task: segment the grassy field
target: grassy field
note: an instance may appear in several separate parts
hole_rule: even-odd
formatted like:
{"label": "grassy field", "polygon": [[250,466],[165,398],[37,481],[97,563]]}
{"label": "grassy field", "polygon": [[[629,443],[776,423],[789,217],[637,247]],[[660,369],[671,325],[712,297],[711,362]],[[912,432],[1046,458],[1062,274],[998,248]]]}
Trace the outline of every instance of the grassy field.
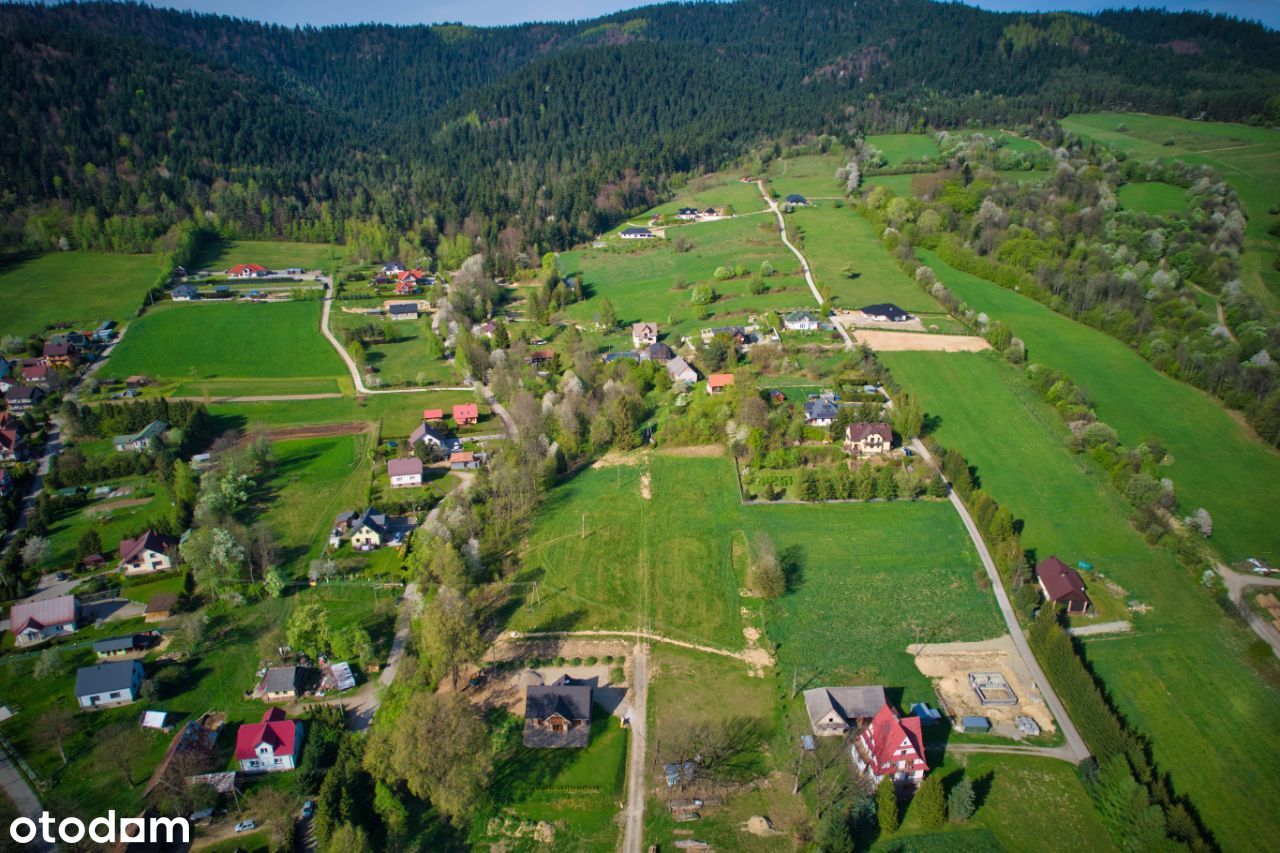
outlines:
{"label": "grassy field", "polygon": [[746,507],[748,527],[767,532],[794,569],[793,590],[766,608],[769,638],[779,645],[779,666],[786,676],[796,671],[803,685],[876,684],[903,689],[902,706],[918,701],[936,702],[930,681],[918,671],[906,647],[917,640],[931,642],[977,641],[1006,633],[991,594],[974,580],[983,574],[979,559],[954,509],[946,502],[762,506]]}
{"label": "grassy field", "polygon": [[[349,397],[294,401],[211,404],[208,409],[215,418],[219,429],[268,430],[292,426],[321,425],[339,423],[379,423],[382,437],[396,440],[404,438],[421,423],[424,408],[443,408],[448,413],[455,404],[476,402],[475,394],[467,391],[430,391],[417,393],[373,395],[359,400]],[[463,436],[490,433],[500,430],[500,425],[487,407],[481,404],[479,408],[480,419],[478,424],[466,427],[458,432]]]}
{"label": "grassy field", "polygon": [[919,395],[927,412],[938,419],[937,437],[944,445],[959,448],[976,468],[983,487],[1025,523],[1021,541],[1038,559],[1055,553],[1067,561],[1090,560],[1125,589],[1124,598],[1142,601],[1150,612],[1130,615],[1135,627],[1133,634],[1087,641],[1087,655],[1121,711],[1152,739],[1154,758],[1179,791],[1189,795],[1224,849],[1244,849],[1280,831],[1280,819],[1265,810],[1240,810],[1238,792],[1243,786],[1261,800],[1280,798],[1280,769],[1268,757],[1280,748],[1280,697],[1243,660],[1253,636],[1229,621],[1196,581],[1167,554],[1149,549],[1127,522],[1129,508],[1087,461],[1073,456],[1062,446],[1064,430],[1056,415],[1037,399],[1016,370],[988,354],[886,353],[881,356],[905,389]]}
{"label": "grassy field", "polygon": [[[804,236],[803,251],[811,266],[818,283],[829,287],[836,307],[851,309],[882,302],[891,302],[910,312],[942,312],[941,306],[902,271],[894,258],[876,237],[873,225],[850,208],[836,208],[827,203],[795,211],[790,215]],[[843,271],[850,262],[859,276],[853,279],[848,278]]]}
{"label": "grassy field", "polygon": [[1227,123],[1193,121],[1179,118],[1138,114],[1096,113],[1073,115],[1061,121],[1063,128],[1103,144],[1111,144],[1133,156],[1144,159],[1165,158],[1209,165],[1235,187],[1245,205],[1247,217],[1245,252],[1241,258],[1242,282],[1273,314],[1280,311],[1280,273],[1271,266],[1280,248],[1280,239],[1266,233],[1277,217],[1267,212],[1280,196],[1280,130]]}
{"label": "grassy field", "polygon": [[133,316],[142,303],[146,293],[162,271],[159,256],[67,252],[34,256],[16,254],[0,256],[0,301],[5,307],[0,313],[0,335],[30,335],[56,323],[68,323],[79,329],[92,329],[105,320],[123,321]]}
{"label": "grassy field", "polygon": [[932,136],[924,134],[882,134],[866,136],[866,142],[882,151],[889,165],[900,165],[903,161],[935,156],[940,152]]}
{"label": "grassy field", "polygon": [[846,163],[849,158],[843,151],[824,154],[813,154],[772,160],[766,176],[771,187],[781,198],[793,193],[798,193],[810,199],[844,197],[844,184],[835,179],[835,171]]}
{"label": "grassy field", "polygon": [[1205,506],[1214,519],[1213,543],[1230,562],[1257,555],[1280,561],[1280,493],[1274,486],[1280,479],[1280,454],[1251,439],[1237,420],[1204,392],[1160,374],[1128,347],[1105,334],[1069,320],[1033,300],[946,265],[932,253],[921,250],[920,259],[934,268],[942,281],[969,305],[1007,323],[1015,334],[1027,343],[1028,359],[1065,372],[1088,391],[1100,419],[1116,428],[1125,444],[1133,446],[1154,435],[1174,458],[1167,475],[1174,479],[1183,515]]}
{"label": "grassy field", "polygon": [[679,208],[690,206],[699,208],[731,206],[739,215],[768,209],[755,183],[744,183],[738,176],[721,173],[715,173],[692,180],[678,191],[672,200],[653,209],[644,219],[653,214],[674,214]]}
{"label": "grassy field", "polygon": [[268,502],[262,517],[279,535],[283,562],[299,577],[304,576],[309,559],[320,555],[326,543],[326,535],[335,514],[343,510],[360,508],[366,499],[371,474],[368,459],[369,439],[367,435],[348,435],[335,437],[302,439],[275,442],[273,448],[276,461],[272,477],[262,498]]}
{"label": "grassy field", "polygon": [[[640,465],[589,469],[550,493],[524,551],[522,581],[539,580],[541,605],[528,605],[515,614],[511,627],[519,630],[630,629],[646,619],[655,633],[736,649],[743,645],[737,581],[731,559],[731,534],[737,518],[737,493],[730,462],[717,458],[679,458],[657,454]],[[652,500],[641,497],[641,476],[650,476]]]}
{"label": "grassy field", "polygon": [[[620,321],[626,326],[639,321],[658,321],[667,342],[674,344],[681,335],[688,335],[705,326],[744,322],[749,313],[813,306],[813,298],[799,273],[799,263],[779,240],[775,220],[762,214],[668,229],[668,240],[633,251],[588,248],[560,254],[561,266],[566,275],[582,274],[591,297],[566,309],[569,318],[585,323],[593,322],[605,297],[612,301]],[[767,259],[779,274],[766,279],[769,291],[756,296],[748,293],[749,276],[723,281],[713,279],[716,268],[742,263],[754,274]],[[711,283],[720,297],[708,307],[710,315],[704,320],[697,319],[690,297],[693,284]],[[679,253],[673,244],[677,235],[690,238],[694,248]],[[674,287],[677,277],[683,277],[688,288],[679,291]]]}
{"label": "grassy field", "polygon": [[[126,335],[103,368],[104,375],[121,377],[140,373],[163,380],[185,380],[198,384],[202,379],[233,380],[332,377],[347,375],[341,360],[319,331],[320,301],[273,304],[162,304],[131,324]],[[253,382],[245,381],[241,394],[253,394]]]}
{"label": "grassy field", "polygon": [[[171,511],[171,497],[165,487],[141,477],[114,478],[108,482],[115,487],[130,486],[136,491],[126,498],[115,500],[95,500],[80,508],[56,515],[49,528],[50,558],[43,565],[49,568],[73,569],[78,542],[84,533],[91,529],[98,531],[104,550],[102,554],[110,560],[114,558],[119,541],[149,521],[166,519]],[[124,505],[135,501],[142,501],[135,505]]]}
{"label": "grassy field", "polygon": [[210,242],[193,262],[191,269],[206,269],[212,272],[224,270],[238,263],[254,263],[276,270],[298,267],[309,270],[336,267],[343,255],[342,247],[326,244],[273,241],[250,241],[220,240]]}
{"label": "grassy field", "polygon": [[1186,213],[1188,205],[1187,191],[1183,188],[1161,182],[1140,182],[1127,184],[1119,188],[1117,196],[1122,208],[1149,214],[1153,216],[1167,216]]}
{"label": "grassy field", "polygon": [[385,327],[389,333],[387,343],[372,345],[366,349],[366,363],[375,370],[385,387],[401,386],[424,387],[434,385],[456,385],[459,381],[449,363],[443,359],[427,359],[422,338],[430,323],[430,318],[413,321],[396,321],[342,311],[338,306],[366,309],[381,306],[383,299],[346,301],[336,304],[330,316],[330,329],[342,340],[339,331],[375,324]]}

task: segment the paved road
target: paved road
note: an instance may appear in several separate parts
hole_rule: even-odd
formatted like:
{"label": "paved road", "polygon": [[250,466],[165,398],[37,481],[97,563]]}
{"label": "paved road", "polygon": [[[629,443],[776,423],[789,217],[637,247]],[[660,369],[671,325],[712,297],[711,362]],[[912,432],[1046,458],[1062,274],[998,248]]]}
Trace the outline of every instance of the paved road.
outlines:
{"label": "paved road", "polygon": [[792,244],[787,236],[784,217],[776,201],[769,196],[762,179],[756,182],[765,201],[776,216],[782,241],[793,253],[801,263],[804,275],[814,297],[820,306],[824,305],[824,300],[817,287],[806,258],[800,250]]}
{"label": "paved road", "polygon": [[473,385],[475,392],[480,395],[485,402],[502,422],[507,435],[514,437],[516,433],[515,424],[509,413],[505,408],[494,396],[489,388],[478,380],[474,380]]}
{"label": "paved road", "polygon": [[638,641],[633,651],[632,666],[631,728],[629,742],[627,795],[624,819],[623,853],[641,853],[643,846],[643,824],[646,788],[644,781],[644,771],[646,756],[647,725],[648,657],[648,644]]}
{"label": "paved road", "polygon": [[1230,599],[1237,607],[1243,617],[1255,633],[1272,647],[1274,653],[1280,658],[1280,632],[1273,625],[1250,608],[1244,600],[1244,594],[1251,587],[1280,587],[1280,579],[1237,572],[1220,563],[1215,563],[1215,568],[1222,577]]}
{"label": "paved road", "polygon": [[414,612],[420,599],[417,583],[409,583],[405,589],[397,618],[396,631],[386,667],[382,671],[379,677],[380,685],[389,686],[394,680],[399,662],[403,658],[410,634]]}
{"label": "paved road", "polygon": [[[13,764],[5,753],[0,749],[0,787],[12,802],[20,815],[38,820],[44,809],[38,797],[19,768]],[[37,835],[37,839],[23,848],[27,850],[42,853],[56,849],[53,845],[41,841]]]}
{"label": "paved road", "polygon": [[[957,494],[952,490],[950,496],[951,503],[960,516],[979,554],[994,591],[998,605],[1014,644],[1035,682],[1034,686],[1040,690],[1063,732],[1067,742],[1067,747],[1077,763],[1090,757],[1090,752],[1027,643],[991,555],[971,516]],[[912,442],[916,452],[932,465],[932,456],[922,442],[917,439]]]}
{"label": "paved road", "polygon": [[13,529],[6,533],[2,545],[7,548],[10,540],[16,532],[25,528],[33,511],[38,496],[43,488],[44,479],[49,473],[53,459],[61,449],[60,438],[60,428],[55,421],[50,420],[46,437],[46,442],[38,461],[37,469],[22,505],[18,519]]}

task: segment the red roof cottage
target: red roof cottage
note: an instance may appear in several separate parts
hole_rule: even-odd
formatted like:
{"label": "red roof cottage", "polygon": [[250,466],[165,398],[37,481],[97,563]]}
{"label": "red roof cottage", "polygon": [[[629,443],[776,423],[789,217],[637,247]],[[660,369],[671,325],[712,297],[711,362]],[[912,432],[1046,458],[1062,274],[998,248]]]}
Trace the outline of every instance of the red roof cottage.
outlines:
{"label": "red roof cottage", "polygon": [[253,263],[244,263],[233,266],[225,272],[229,277],[240,278],[266,277],[270,271],[261,265]]}
{"label": "red roof cottage", "polygon": [[444,411],[441,409],[425,409],[422,416],[424,421],[440,420],[444,420]]}
{"label": "red roof cottage", "polygon": [[475,424],[478,422],[478,405],[473,403],[453,406],[452,411],[453,418],[457,426],[461,426]]}
{"label": "red roof cottage", "polygon": [[716,373],[708,376],[706,384],[708,394],[717,394],[734,385],[734,375],[731,373]]}
{"label": "red roof cottage", "polygon": [[887,776],[897,782],[908,781],[919,783],[928,769],[925,757],[920,719],[916,717],[900,718],[897,712],[887,703],[882,706],[869,725],[856,739],[851,753],[859,769],[877,783]]}
{"label": "red roof cottage", "polygon": [[76,630],[76,624],[79,613],[79,603],[74,595],[66,595],[55,598],[15,603],[9,611],[9,630],[15,637],[15,645],[22,646],[41,641],[49,638],[72,633]]}
{"label": "red roof cottage", "polygon": [[251,773],[288,771],[294,769],[302,741],[303,727],[300,721],[288,719],[281,708],[271,708],[265,712],[261,722],[252,724],[242,724],[237,733],[235,756],[242,772]]}
{"label": "red roof cottage", "polygon": [[1082,615],[1087,613],[1091,606],[1091,601],[1085,591],[1084,583],[1077,571],[1064,563],[1055,556],[1050,556],[1036,565],[1036,574],[1039,585],[1047,601],[1063,605],[1068,615]]}

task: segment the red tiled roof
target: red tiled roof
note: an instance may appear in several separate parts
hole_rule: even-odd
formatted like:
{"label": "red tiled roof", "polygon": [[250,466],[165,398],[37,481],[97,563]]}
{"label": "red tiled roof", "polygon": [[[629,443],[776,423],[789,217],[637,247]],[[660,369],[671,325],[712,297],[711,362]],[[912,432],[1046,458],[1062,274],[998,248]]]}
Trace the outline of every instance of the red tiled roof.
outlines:
{"label": "red tiled roof", "polygon": [[296,729],[295,721],[288,720],[280,708],[272,708],[265,712],[260,723],[242,724],[237,733],[235,756],[237,760],[251,759],[256,757],[257,746],[263,742],[272,746],[275,756],[279,757],[293,754],[295,749]]}
{"label": "red tiled roof", "polygon": [[858,442],[874,434],[880,435],[887,444],[892,444],[892,429],[887,423],[850,423],[846,431],[847,439],[852,442]]}
{"label": "red tiled roof", "polygon": [[475,457],[474,452],[465,451],[452,452],[449,458],[449,463],[473,462]]}
{"label": "red tiled roof", "polygon": [[467,419],[478,419],[478,405],[473,403],[452,406],[452,415],[456,422]]}
{"label": "red tiled roof", "polygon": [[713,389],[727,387],[734,384],[734,375],[730,373],[716,373],[708,376],[707,381],[708,387]]}
{"label": "red tiled roof", "polygon": [[1036,565],[1036,573],[1051,601],[1076,600],[1087,600],[1084,583],[1076,570],[1068,566],[1055,556],[1050,556]]}
{"label": "red tiled roof", "polygon": [[232,275],[238,275],[247,272],[266,272],[267,268],[255,263],[249,263],[245,264],[238,264],[229,269],[228,273]]}
{"label": "red tiled roof", "polygon": [[20,443],[21,439],[20,435],[16,429],[9,429],[0,429],[0,449],[4,449],[12,452],[16,450]]}
{"label": "red tiled roof", "polygon": [[75,622],[76,600],[72,594],[55,598],[15,603],[10,610],[10,632],[17,636],[29,627],[39,628]]}
{"label": "red tiled roof", "polygon": [[442,409],[427,409],[423,411],[423,420],[442,420],[444,417],[444,413]]}
{"label": "red tiled roof", "polygon": [[[908,769],[913,769],[918,765],[926,771],[920,718],[916,717],[900,718],[895,710],[886,703],[876,715],[862,737],[863,744],[874,759],[876,773],[883,773],[896,766],[897,762],[904,760],[908,762]],[[901,749],[908,749],[905,754],[895,754]]]}

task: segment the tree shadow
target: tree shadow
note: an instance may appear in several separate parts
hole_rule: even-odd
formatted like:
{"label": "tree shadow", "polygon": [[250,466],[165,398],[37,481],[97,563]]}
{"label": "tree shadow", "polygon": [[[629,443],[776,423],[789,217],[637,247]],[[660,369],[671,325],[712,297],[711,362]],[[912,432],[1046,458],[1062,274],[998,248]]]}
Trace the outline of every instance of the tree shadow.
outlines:
{"label": "tree shadow", "polygon": [[786,580],[786,588],[789,593],[799,590],[803,584],[806,551],[802,545],[797,544],[785,548],[779,555],[779,562]]}
{"label": "tree shadow", "polygon": [[925,413],[922,422],[921,435],[929,435],[940,429],[943,422],[943,417],[937,414]]}

